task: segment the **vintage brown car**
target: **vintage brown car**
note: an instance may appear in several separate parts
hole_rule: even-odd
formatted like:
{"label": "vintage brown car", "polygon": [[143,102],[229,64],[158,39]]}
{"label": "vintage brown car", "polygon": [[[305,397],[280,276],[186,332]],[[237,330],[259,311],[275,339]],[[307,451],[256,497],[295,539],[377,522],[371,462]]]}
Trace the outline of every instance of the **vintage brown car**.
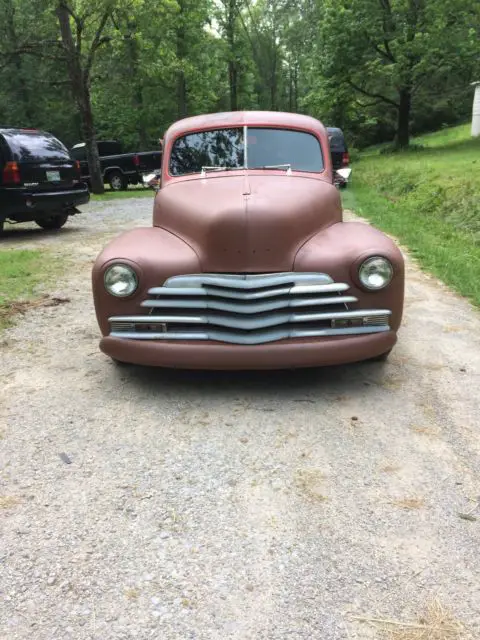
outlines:
{"label": "vintage brown car", "polygon": [[93,291],[97,318],[102,334],[100,349],[116,361],[166,367],[213,369],[263,369],[310,367],[385,357],[395,344],[402,314],[404,291],[404,266],[401,252],[389,238],[371,226],[357,222],[343,222],[340,194],[333,184],[333,172],[326,129],[318,120],[303,115],[274,112],[231,112],[186,118],[172,125],[165,135],[161,187],[155,198],[152,228],[135,228],[112,241],[97,258],[93,271]]}

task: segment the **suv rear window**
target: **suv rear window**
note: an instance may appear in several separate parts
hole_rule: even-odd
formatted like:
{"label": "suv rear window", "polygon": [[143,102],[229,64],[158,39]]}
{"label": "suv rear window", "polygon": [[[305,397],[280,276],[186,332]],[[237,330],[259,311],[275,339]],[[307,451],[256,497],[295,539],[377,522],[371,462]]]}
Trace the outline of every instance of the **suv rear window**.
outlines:
{"label": "suv rear window", "polygon": [[59,140],[49,133],[17,130],[4,130],[2,134],[13,156],[13,160],[21,163],[55,161],[70,161],[70,156],[68,150]]}
{"label": "suv rear window", "polygon": [[70,152],[72,156],[75,160],[82,161],[86,160],[86,147],[84,143],[76,145],[70,150]]}
{"label": "suv rear window", "polygon": [[337,152],[346,152],[347,148],[343,132],[339,129],[329,128],[327,130],[329,139],[330,147],[332,151]]}

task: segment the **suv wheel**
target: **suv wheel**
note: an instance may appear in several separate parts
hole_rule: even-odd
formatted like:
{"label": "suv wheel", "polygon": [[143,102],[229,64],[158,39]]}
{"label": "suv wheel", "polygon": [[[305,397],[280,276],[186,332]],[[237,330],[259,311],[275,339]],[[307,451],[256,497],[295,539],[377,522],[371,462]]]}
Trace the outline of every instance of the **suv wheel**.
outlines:
{"label": "suv wheel", "polygon": [[68,219],[68,214],[57,214],[51,216],[39,218],[35,219],[36,224],[42,228],[48,230],[55,230],[59,229],[64,226]]}
{"label": "suv wheel", "polygon": [[127,189],[128,184],[123,174],[119,171],[115,171],[108,174],[108,180],[111,190],[115,191],[119,191]]}

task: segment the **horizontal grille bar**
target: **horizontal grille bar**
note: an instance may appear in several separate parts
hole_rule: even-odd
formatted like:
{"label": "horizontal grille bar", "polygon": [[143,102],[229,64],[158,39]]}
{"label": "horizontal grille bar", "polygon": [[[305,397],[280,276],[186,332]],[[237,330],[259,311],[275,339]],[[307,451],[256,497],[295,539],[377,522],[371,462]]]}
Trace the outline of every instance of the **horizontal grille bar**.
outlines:
{"label": "horizontal grille bar", "polygon": [[209,297],[214,296],[219,297],[232,298],[242,300],[251,300],[286,295],[315,294],[340,293],[349,289],[349,285],[342,283],[332,283],[328,284],[304,285],[293,285],[289,287],[274,287],[270,289],[265,288],[258,290],[237,290],[219,286],[191,287],[157,287],[149,289],[149,295],[160,296],[186,296]]}
{"label": "horizontal grille bar", "polygon": [[283,272],[285,273],[263,274],[247,274],[243,275],[235,274],[196,274],[181,276],[175,276],[166,280],[162,288],[174,288],[183,287],[190,288],[201,287],[210,285],[238,289],[249,289],[270,288],[291,283],[314,284],[328,284],[334,282],[328,275],[321,273],[301,273]]}
{"label": "horizontal grille bar", "polygon": [[285,324],[294,323],[327,321],[345,319],[351,319],[389,315],[390,311],[382,310],[369,310],[367,311],[348,311],[325,313],[294,313],[290,314],[276,313],[254,318],[245,318],[229,315],[222,316],[213,314],[197,315],[166,315],[128,316],[114,317],[110,318],[110,322],[117,322],[126,323],[130,322],[150,324],[158,323],[175,324],[194,324],[213,325],[245,330],[251,330]]}
{"label": "horizontal grille bar", "polygon": [[357,298],[353,296],[331,296],[320,298],[300,298],[286,297],[268,302],[227,302],[216,299],[197,299],[195,298],[182,300],[162,299],[154,299],[142,301],[141,306],[146,308],[205,309],[211,309],[225,311],[242,314],[252,314],[292,307],[306,307],[320,305],[332,305],[345,304],[357,302]]}
{"label": "horizontal grille bar", "polygon": [[158,333],[112,332],[110,337],[139,340],[187,340],[216,341],[233,344],[252,345],[266,343],[286,339],[358,335],[384,332],[389,330],[388,326],[383,327],[361,327],[337,329],[313,329],[309,330],[301,329],[270,330],[244,334],[236,334],[232,332],[215,331],[201,332],[172,332]]}

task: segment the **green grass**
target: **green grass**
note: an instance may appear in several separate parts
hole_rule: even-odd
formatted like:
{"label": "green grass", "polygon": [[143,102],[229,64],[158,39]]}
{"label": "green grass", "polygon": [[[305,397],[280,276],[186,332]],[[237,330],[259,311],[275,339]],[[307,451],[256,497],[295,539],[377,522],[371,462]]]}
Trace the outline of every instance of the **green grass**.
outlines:
{"label": "green grass", "polygon": [[377,227],[396,236],[418,260],[419,264],[480,307],[480,139],[470,139],[470,126],[462,125],[415,139],[413,143],[423,146],[410,151],[388,154],[370,151],[360,157],[353,167],[352,183],[344,193],[344,206],[371,220]]}
{"label": "green grass", "polygon": [[463,143],[470,139],[471,123],[454,127],[449,127],[439,131],[414,138],[414,143],[432,148],[445,146],[457,142]]}
{"label": "green grass", "polygon": [[152,189],[147,189],[143,187],[130,187],[124,191],[113,191],[106,185],[105,194],[99,195],[91,194],[91,201],[96,201],[98,202],[107,200],[124,199],[143,197],[149,197],[153,200],[155,193]]}
{"label": "green grass", "polygon": [[45,251],[37,250],[0,250],[0,329],[10,325],[15,314],[26,309],[40,299],[39,295],[36,293],[39,286],[43,286],[54,280],[60,269],[59,260]]}

